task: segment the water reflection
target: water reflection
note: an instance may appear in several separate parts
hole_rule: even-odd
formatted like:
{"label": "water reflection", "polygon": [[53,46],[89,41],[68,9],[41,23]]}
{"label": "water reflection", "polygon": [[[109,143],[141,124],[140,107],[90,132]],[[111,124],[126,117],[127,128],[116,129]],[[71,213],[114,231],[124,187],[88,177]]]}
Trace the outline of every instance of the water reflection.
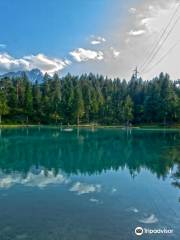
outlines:
{"label": "water reflection", "polygon": [[[0,158],[1,180],[0,187],[4,184],[8,184],[8,179],[13,178],[15,182],[27,184],[32,184],[32,178],[34,178],[34,183],[37,181],[44,181],[47,177],[47,183],[52,181],[59,182],[64,181],[62,173],[68,176],[75,174],[87,175],[100,174],[109,170],[117,171],[120,169],[128,168],[130,174],[133,178],[140,173],[141,169],[147,169],[159,178],[165,178],[170,172],[172,176],[172,182],[175,187],[180,187],[179,179],[180,177],[180,133],[175,131],[169,131],[165,132],[159,131],[148,131],[134,130],[130,133],[118,129],[110,130],[98,130],[94,131],[82,129],[78,130],[78,135],[75,130],[72,132],[63,132],[59,129],[51,129],[47,128],[39,129],[29,128],[31,129],[15,129],[11,130],[5,129],[1,130],[0,145]],[[2,176],[7,181],[2,182]]]}
{"label": "water reflection", "polygon": [[[138,226],[143,226],[147,228],[166,228],[174,230],[174,235],[170,235],[170,239],[179,239],[179,213],[178,190],[174,187],[179,187],[180,153],[180,132],[148,131],[134,130],[130,133],[123,130],[81,129],[70,132],[65,132],[60,129],[40,128],[31,128],[27,129],[2,129],[0,143],[0,239],[4,240],[9,239],[45,240],[56,239],[81,239],[108,240],[135,239],[134,229]],[[157,238],[163,240],[164,236]]]}
{"label": "water reflection", "polygon": [[19,173],[3,174],[5,173],[0,172],[0,189],[3,188],[7,189],[15,185],[16,184],[20,184],[29,187],[36,187],[43,188],[51,184],[60,184],[64,183],[65,184],[69,183],[69,179],[64,175],[62,173],[58,173],[55,177],[52,171],[46,171],[44,170],[36,171],[36,173],[32,170],[24,177]]}

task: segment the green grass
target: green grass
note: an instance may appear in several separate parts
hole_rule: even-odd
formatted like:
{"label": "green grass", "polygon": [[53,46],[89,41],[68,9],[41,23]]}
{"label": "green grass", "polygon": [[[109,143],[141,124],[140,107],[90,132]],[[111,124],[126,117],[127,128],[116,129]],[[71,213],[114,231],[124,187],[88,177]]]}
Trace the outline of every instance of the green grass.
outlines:
{"label": "green grass", "polygon": [[[180,129],[180,124],[175,124],[170,126],[166,126],[155,124],[140,124],[138,125],[133,125],[132,128],[135,129],[145,129],[149,130],[154,129],[154,130],[163,129]],[[0,128],[16,128],[39,127],[55,128],[59,128],[61,127],[60,123],[59,125],[52,124],[48,125],[28,124],[0,124]],[[93,128],[91,127],[98,128],[112,128],[110,129],[117,128],[125,128],[125,126],[123,125],[107,125],[89,124],[80,124],[79,126],[77,125],[63,125],[62,128],[78,128],[76,127],[84,128]]]}

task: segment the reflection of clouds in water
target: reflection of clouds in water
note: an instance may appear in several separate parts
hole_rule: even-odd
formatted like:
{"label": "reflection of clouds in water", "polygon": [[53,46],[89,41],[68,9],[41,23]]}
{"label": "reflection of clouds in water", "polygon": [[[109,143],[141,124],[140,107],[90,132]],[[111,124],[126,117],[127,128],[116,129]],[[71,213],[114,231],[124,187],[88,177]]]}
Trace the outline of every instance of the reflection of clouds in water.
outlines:
{"label": "reflection of clouds in water", "polygon": [[89,201],[96,204],[103,204],[103,201],[95,198],[90,198]]}
{"label": "reflection of clouds in water", "polygon": [[137,208],[133,207],[132,207],[127,210],[134,213],[138,213],[139,211]]}
{"label": "reflection of clouds in water", "polygon": [[139,220],[139,222],[146,224],[152,224],[158,222],[158,220],[154,214],[151,214],[149,217],[145,218]]}
{"label": "reflection of clouds in water", "polygon": [[[150,224],[157,223],[158,222],[158,218],[153,214],[152,214],[148,216],[147,215],[143,218],[138,220],[140,221],[139,222],[146,224]],[[140,212],[137,208],[133,207],[131,207],[126,210],[130,212],[136,213],[136,214]]]}
{"label": "reflection of clouds in water", "polygon": [[90,201],[95,203],[99,203],[99,200],[94,198],[91,198]]}
{"label": "reflection of clouds in water", "polygon": [[112,191],[110,192],[114,193],[118,191],[117,190],[116,188],[112,188]]}
{"label": "reflection of clouds in water", "polygon": [[95,184],[89,184],[78,182],[74,184],[70,189],[70,191],[74,192],[78,192],[76,193],[79,195],[95,192],[100,192],[101,190],[101,185],[99,184],[93,185]]}
{"label": "reflection of clouds in water", "polygon": [[89,201],[93,203],[99,204],[103,204],[103,201],[95,198],[90,198]]}
{"label": "reflection of clouds in water", "polygon": [[28,236],[25,232],[24,234],[20,234],[16,236],[16,239],[19,240],[23,240],[28,238]]}
{"label": "reflection of clouds in water", "polygon": [[8,194],[4,193],[0,194],[0,199],[8,197]]}
{"label": "reflection of clouds in water", "polygon": [[10,175],[0,173],[0,188],[9,188],[15,185],[16,184],[20,184],[25,186],[34,187],[44,188],[50,184],[55,184],[68,183],[69,181],[64,175],[60,173],[55,176],[54,177],[53,171],[46,171],[42,170],[37,174],[31,173],[31,172],[27,174],[26,178],[23,178],[22,175],[18,174],[19,173],[9,174]]}
{"label": "reflection of clouds in water", "polygon": [[4,227],[6,228],[1,229],[1,232],[7,232],[11,231],[11,227],[9,226]]}

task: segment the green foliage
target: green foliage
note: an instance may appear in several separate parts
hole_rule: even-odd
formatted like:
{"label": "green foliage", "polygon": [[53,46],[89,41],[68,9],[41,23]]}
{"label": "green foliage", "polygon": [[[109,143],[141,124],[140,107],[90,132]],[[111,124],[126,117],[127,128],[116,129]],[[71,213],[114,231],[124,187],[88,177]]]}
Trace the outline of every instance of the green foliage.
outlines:
{"label": "green foliage", "polygon": [[145,81],[132,77],[130,81],[115,79],[109,79],[102,76],[90,73],[89,75],[85,74],[79,77],[68,74],[60,79],[56,73],[52,78],[45,74],[43,83],[31,83],[25,74],[21,78],[13,79],[5,78],[0,80],[0,116],[4,116],[3,121],[12,122],[23,122],[27,121],[32,123],[57,124],[62,123],[67,124],[91,123],[96,122],[100,124],[115,125],[122,124],[155,123],[168,124],[180,122],[180,81],[172,81],[168,74],[161,73],[160,76],[149,81]]}
{"label": "green foliage", "polygon": [[122,105],[122,109],[123,109],[122,113],[122,117],[126,124],[127,125],[129,125],[129,123],[133,118],[133,103],[131,97],[128,95],[124,101]]}
{"label": "green foliage", "polygon": [[0,92],[0,122],[1,124],[1,120],[2,116],[8,114],[9,110],[7,103],[6,97],[5,96],[3,92]]}
{"label": "green foliage", "polygon": [[74,102],[73,109],[74,115],[77,120],[77,124],[79,125],[80,118],[82,118],[84,114],[84,104],[82,96],[81,88],[78,86],[76,86],[74,92]]}

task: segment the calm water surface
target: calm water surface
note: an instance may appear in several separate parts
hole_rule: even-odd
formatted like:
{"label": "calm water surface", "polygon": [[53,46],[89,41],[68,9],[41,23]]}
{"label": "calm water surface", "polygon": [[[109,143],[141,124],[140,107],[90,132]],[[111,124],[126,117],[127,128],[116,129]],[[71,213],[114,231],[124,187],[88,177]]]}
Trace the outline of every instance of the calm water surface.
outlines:
{"label": "calm water surface", "polygon": [[129,240],[136,239],[134,229],[138,226],[151,229],[158,228],[164,228],[173,229],[174,234],[152,236],[144,235],[139,239],[180,239],[180,195],[179,191],[180,185],[180,131],[136,130],[128,131],[117,129],[101,129],[93,131],[89,129],[83,129],[66,132],[59,129],[41,128],[31,128],[29,129],[3,129],[0,133],[0,240],[79,240]]}

